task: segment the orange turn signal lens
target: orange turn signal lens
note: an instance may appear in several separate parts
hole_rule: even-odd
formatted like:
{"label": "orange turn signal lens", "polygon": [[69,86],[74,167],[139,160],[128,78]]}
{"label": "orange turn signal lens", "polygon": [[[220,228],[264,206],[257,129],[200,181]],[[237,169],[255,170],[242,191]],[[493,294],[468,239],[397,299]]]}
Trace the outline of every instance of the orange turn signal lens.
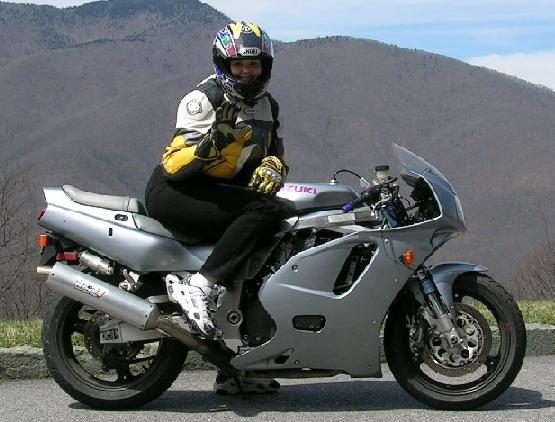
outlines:
{"label": "orange turn signal lens", "polygon": [[46,234],[40,234],[38,239],[38,243],[41,248],[45,248],[48,244],[48,235]]}
{"label": "orange turn signal lens", "polygon": [[401,259],[402,263],[407,266],[411,266],[414,264],[415,260],[414,252],[411,250],[407,250],[402,254]]}

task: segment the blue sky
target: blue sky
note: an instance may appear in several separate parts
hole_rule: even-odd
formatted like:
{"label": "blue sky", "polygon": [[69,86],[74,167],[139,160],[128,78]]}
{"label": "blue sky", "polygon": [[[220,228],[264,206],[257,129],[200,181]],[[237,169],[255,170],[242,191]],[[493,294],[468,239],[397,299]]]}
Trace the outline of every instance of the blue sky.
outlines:
{"label": "blue sky", "polygon": [[[202,0],[231,18],[254,21],[264,28],[272,38],[286,41],[330,35],[346,35],[377,40],[407,48],[416,48],[456,58],[476,65],[488,67],[555,89],[555,0],[466,0],[462,1],[444,0],[350,0],[334,1],[312,0]],[[84,4],[84,0],[31,0],[21,1],[7,0],[20,3],[49,4],[62,7]]]}

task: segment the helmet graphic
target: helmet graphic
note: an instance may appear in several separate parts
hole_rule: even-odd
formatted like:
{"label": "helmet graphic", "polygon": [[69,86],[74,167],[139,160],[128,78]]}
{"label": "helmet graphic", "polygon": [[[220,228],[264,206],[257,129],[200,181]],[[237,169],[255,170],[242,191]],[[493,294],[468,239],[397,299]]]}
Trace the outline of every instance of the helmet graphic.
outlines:
{"label": "helmet graphic", "polygon": [[[224,90],[229,94],[237,99],[249,101],[261,97],[266,91],[266,87],[270,79],[274,54],[272,41],[265,31],[253,23],[240,21],[228,24],[217,33],[213,43],[213,62],[216,75]],[[262,74],[253,82],[241,81],[231,73],[230,64],[230,59],[260,59],[262,66]]]}

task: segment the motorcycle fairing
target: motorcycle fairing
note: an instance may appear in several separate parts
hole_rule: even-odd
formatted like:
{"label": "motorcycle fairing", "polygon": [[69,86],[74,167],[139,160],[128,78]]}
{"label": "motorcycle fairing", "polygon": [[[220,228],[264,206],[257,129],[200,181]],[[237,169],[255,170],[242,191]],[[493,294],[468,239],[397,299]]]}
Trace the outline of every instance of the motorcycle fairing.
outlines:
{"label": "motorcycle fairing", "polygon": [[[354,377],[375,377],[381,375],[378,345],[381,324],[392,302],[416,268],[420,265],[444,242],[454,235],[465,231],[464,219],[457,194],[446,178],[432,165],[404,148],[394,145],[395,150],[404,169],[413,174],[424,178],[432,190],[440,208],[440,215],[433,219],[411,225],[389,229],[371,229],[358,227],[356,232],[317,247],[310,248],[294,256],[264,283],[259,293],[260,301],[277,325],[275,336],[267,342],[232,359],[231,363],[237,368],[243,370],[317,369],[343,371]],[[375,255],[349,291],[339,295],[333,295],[333,284],[352,247],[369,243],[377,245]],[[293,318],[299,315],[322,315],[326,321],[324,328],[317,332],[298,330],[293,326]],[[448,286],[451,279],[447,274],[457,274],[456,268],[438,267],[437,272],[441,286]],[[400,256],[409,248],[417,258],[413,267],[409,268],[400,263]]]}
{"label": "motorcycle fairing", "polygon": [[[232,359],[231,363],[237,368],[243,370],[270,370],[307,368],[344,371],[354,377],[381,376],[378,345],[381,324],[390,304],[413,271],[402,265],[395,259],[392,267],[393,252],[404,246],[399,241],[385,236],[383,229],[357,232],[304,251],[294,256],[265,282],[259,293],[260,301],[277,325],[275,336],[266,343]],[[350,290],[340,295],[333,294],[333,285],[343,264],[353,247],[362,244],[375,244],[376,250],[370,263],[353,285]],[[324,328],[317,332],[306,331],[295,329],[292,320],[299,315],[322,315],[326,321]],[[420,256],[426,256],[432,246],[423,242],[425,250],[419,250]],[[419,230],[421,240],[432,235],[431,231]],[[289,356],[287,360],[277,359],[284,354]]]}

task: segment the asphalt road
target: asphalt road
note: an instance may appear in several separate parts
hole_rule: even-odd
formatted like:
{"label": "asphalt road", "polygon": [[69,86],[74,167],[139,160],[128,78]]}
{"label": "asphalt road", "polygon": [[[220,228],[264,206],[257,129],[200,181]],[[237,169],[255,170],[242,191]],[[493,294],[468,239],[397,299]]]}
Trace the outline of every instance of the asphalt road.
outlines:
{"label": "asphalt road", "polygon": [[207,371],[191,371],[182,374],[169,391],[140,410],[120,412],[91,410],[65,394],[51,379],[16,381],[5,381],[0,384],[0,421],[14,422],[19,421],[165,421],[228,421],[248,419],[270,421],[359,421],[363,420],[384,421],[488,421],[555,421],[555,355],[526,358],[523,369],[510,389],[495,401],[477,411],[469,412],[438,411],[429,409],[414,400],[397,385],[388,369],[384,365],[384,378],[377,380],[350,381],[346,376],[313,380],[283,380],[281,392],[273,395],[253,396],[246,400],[236,397],[217,396],[211,391],[214,373]]}

